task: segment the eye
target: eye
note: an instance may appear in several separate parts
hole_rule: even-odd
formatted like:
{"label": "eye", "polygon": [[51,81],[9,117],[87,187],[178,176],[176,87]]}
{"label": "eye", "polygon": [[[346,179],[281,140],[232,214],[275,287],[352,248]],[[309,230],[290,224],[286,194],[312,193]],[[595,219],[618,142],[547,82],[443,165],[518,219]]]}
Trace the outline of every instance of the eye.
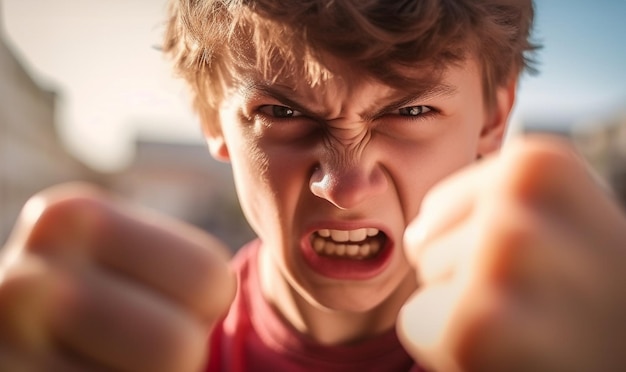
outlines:
{"label": "eye", "polygon": [[276,118],[290,118],[302,116],[302,113],[291,108],[286,106],[278,105],[264,105],[259,107],[259,111],[264,114],[271,117]]}
{"label": "eye", "polygon": [[417,105],[419,106],[411,106],[405,107],[398,109],[398,114],[402,116],[412,116],[410,117],[419,116],[425,114],[433,110],[430,107],[422,105]]}

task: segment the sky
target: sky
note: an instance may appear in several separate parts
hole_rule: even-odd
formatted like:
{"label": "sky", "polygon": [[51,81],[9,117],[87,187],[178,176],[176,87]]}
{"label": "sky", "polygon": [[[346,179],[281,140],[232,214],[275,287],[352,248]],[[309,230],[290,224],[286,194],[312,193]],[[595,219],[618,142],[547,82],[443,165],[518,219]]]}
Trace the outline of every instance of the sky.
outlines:
{"label": "sky", "polygon": [[571,122],[582,125],[593,122],[594,118],[611,116],[620,111],[625,113],[626,101],[626,0],[537,0],[535,38],[544,45],[538,56],[540,74],[536,76],[526,77],[522,79],[517,112],[527,120],[537,120],[547,125],[558,125],[562,122]]}
{"label": "sky", "polygon": [[[40,84],[59,93],[57,119],[60,135],[71,151],[93,167],[106,171],[120,168],[131,159],[136,136],[171,141],[201,141],[199,125],[189,106],[189,100],[182,82],[172,76],[170,65],[154,47],[159,44],[166,0],[0,0],[2,27],[0,31],[30,72]],[[565,123],[586,126],[626,113],[626,0],[536,0],[535,39],[544,44],[538,55],[539,75],[522,77],[513,121],[554,128],[561,127]]]}

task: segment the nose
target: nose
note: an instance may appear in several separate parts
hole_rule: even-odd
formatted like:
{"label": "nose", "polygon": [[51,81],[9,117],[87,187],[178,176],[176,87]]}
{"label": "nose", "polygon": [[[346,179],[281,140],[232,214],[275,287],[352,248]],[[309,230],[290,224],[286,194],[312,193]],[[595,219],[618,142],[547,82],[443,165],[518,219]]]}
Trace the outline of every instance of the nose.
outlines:
{"label": "nose", "polygon": [[327,165],[322,165],[315,169],[311,177],[310,185],[310,189],[313,194],[328,201],[340,209],[347,210],[354,208],[366,200],[384,192],[388,185],[387,177],[384,171],[380,166],[376,164],[370,166],[358,163],[347,166],[334,167]]}

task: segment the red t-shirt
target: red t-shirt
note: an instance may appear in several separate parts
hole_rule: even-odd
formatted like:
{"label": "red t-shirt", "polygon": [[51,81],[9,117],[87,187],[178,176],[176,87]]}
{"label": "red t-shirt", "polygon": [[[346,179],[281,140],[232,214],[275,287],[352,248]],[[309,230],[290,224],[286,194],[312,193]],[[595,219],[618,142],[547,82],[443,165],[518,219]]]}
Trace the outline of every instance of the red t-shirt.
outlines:
{"label": "red t-shirt", "polygon": [[421,371],[399,342],[394,330],[357,344],[344,346],[328,346],[320,345],[296,330],[283,320],[262,296],[257,269],[257,254],[260,244],[258,240],[247,245],[237,254],[232,263],[238,277],[239,286],[233,303],[225,318],[214,328],[210,343],[208,372],[284,371],[288,372],[311,371],[403,371]]}

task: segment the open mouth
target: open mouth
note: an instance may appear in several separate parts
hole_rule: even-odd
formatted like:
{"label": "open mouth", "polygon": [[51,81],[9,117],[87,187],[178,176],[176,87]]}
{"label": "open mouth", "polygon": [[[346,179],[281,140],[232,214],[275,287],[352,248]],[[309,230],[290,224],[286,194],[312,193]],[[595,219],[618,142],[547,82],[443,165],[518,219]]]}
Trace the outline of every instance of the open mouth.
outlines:
{"label": "open mouth", "polygon": [[376,257],[386,243],[386,235],[378,229],[374,228],[359,228],[361,229],[349,230],[321,229],[314,232],[311,236],[311,246],[316,253],[321,256],[359,260],[364,260]]}

